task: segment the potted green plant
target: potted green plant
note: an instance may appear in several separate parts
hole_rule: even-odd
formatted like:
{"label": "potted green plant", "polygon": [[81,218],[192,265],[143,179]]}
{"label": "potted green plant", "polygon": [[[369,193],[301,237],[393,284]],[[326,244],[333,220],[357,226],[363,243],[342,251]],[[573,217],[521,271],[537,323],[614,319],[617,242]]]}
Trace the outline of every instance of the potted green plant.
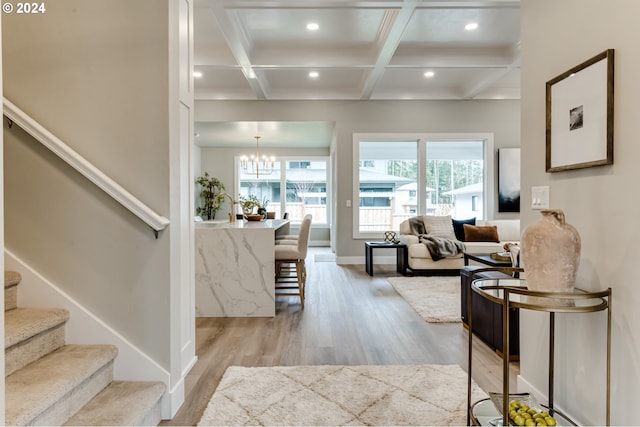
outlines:
{"label": "potted green plant", "polygon": [[269,201],[270,200],[265,197],[264,196],[262,200],[258,202],[257,209],[257,213],[261,215],[265,218],[266,218],[267,212],[267,208]]}
{"label": "potted green plant", "polygon": [[196,183],[200,185],[201,187],[200,197],[202,201],[202,206],[198,206],[196,209],[196,213],[201,216],[205,220],[213,220],[217,211],[221,208],[220,200],[225,188],[224,184],[217,178],[210,176],[206,171],[204,174],[196,179]]}
{"label": "potted green plant", "polygon": [[255,195],[244,196],[240,195],[238,199],[238,202],[240,205],[244,214],[249,215],[253,213],[254,208],[259,207],[260,203]]}

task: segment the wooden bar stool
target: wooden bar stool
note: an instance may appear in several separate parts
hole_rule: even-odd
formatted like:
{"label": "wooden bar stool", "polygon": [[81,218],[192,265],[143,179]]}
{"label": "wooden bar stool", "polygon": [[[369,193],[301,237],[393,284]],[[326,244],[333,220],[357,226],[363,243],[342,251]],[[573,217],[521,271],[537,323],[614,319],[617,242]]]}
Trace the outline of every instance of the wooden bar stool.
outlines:
{"label": "wooden bar stool", "polygon": [[308,214],[304,218],[301,224],[300,231],[296,244],[281,244],[275,246],[275,284],[276,296],[300,296],[301,308],[304,309],[305,290],[306,280],[306,271],[305,260],[307,253],[312,215]]}

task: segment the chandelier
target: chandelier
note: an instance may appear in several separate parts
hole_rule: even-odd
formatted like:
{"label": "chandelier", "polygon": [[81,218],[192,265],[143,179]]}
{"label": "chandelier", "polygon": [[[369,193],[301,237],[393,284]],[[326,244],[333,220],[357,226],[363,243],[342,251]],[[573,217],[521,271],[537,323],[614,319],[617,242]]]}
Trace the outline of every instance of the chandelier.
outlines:
{"label": "chandelier", "polygon": [[243,174],[255,176],[258,178],[262,175],[270,175],[274,171],[275,163],[275,156],[268,157],[264,155],[260,158],[259,147],[259,142],[260,136],[255,136],[256,142],[256,154],[249,157],[245,155],[241,157],[240,162]]}

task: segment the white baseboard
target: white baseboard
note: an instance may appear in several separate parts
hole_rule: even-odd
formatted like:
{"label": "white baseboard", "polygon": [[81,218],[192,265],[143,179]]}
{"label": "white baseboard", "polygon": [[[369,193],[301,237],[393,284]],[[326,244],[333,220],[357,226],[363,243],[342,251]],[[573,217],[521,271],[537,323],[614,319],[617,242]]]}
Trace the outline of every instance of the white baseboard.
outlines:
{"label": "white baseboard", "polygon": [[121,335],[59,288],[36,272],[20,259],[8,250],[5,250],[5,269],[19,272],[23,277],[18,289],[18,305],[33,307],[54,307],[67,309],[70,313],[70,318],[65,327],[66,342],[77,344],[110,344],[118,347],[118,355],[114,362],[114,380],[145,381],[156,381],[165,383],[167,387],[162,403],[162,419],[171,419],[180,407],[184,401],[184,377],[177,381],[175,386],[170,388],[171,380],[169,372]]}
{"label": "white baseboard", "polygon": [[521,393],[528,393],[532,394],[539,403],[546,405],[548,402],[548,396],[544,393],[535,387],[523,377],[519,374],[517,377],[517,391]]}

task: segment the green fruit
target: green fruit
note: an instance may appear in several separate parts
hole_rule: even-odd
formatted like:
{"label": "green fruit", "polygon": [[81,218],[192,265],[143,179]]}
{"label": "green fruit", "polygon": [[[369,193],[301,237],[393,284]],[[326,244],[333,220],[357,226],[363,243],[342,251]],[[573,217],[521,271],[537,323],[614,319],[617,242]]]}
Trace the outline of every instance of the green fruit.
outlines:
{"label": "green fruit", "polygon": [[535,426],[536,426],[536,422],[532,419],[527,419],[525,422],[525,426],[530,426],[528,427]]}
{"label": "green fruit", "polygon": [[547,423],[543,420],[539,420],[541,421],[537,421],[536,426],[547,426]]}
{"label": "green fruit", "polygon": [[519,426],[523,426],[525,423],[525,419],[520,415],[519,415],[515,417],[514,422]]}
{"label": "green fruit", "polygon": [[556,422],[554,418],[552,417],[545,417],[544,419],[547,425],[550,426],[555,426],[556,424]]}

